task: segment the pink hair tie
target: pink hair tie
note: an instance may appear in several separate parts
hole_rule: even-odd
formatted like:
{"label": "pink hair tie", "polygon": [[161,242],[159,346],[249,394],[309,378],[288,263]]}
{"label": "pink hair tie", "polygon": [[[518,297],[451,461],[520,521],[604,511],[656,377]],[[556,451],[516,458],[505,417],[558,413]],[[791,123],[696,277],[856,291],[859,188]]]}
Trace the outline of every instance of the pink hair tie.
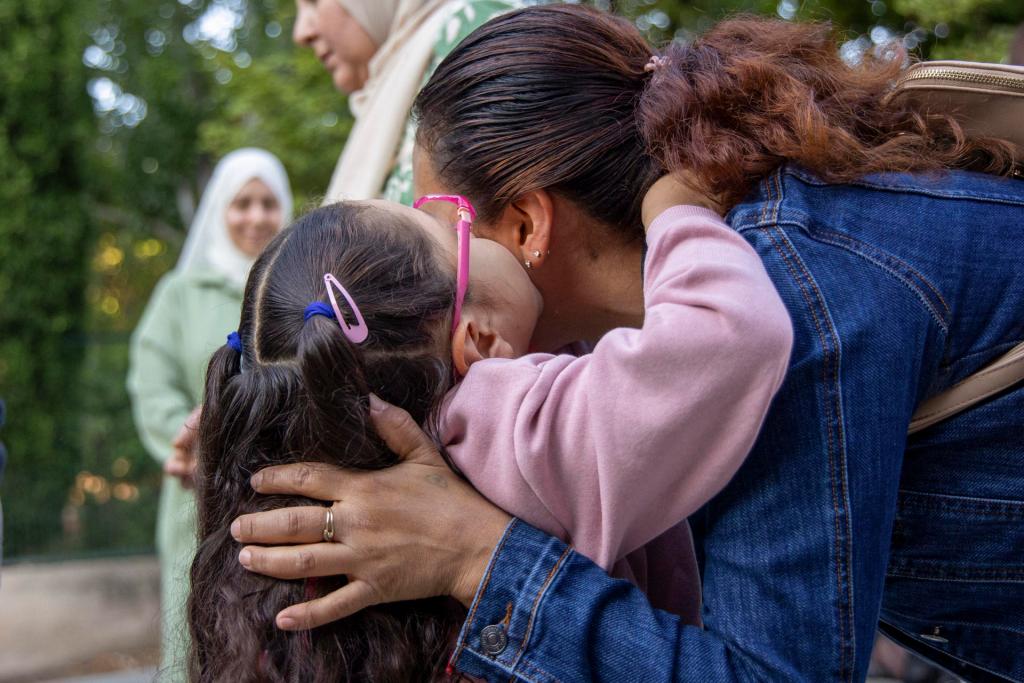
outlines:
{"label": "pink hair tie", "polygon": [[650,73],[654,72],[659,69],[667,66],[669,58],[655,55],[652,55],[649,61],[644,67],[644,71]]}
{"label": "pink hair tie", "polygon": [[[360,344],[368,338],[368,328],[359,308],[349,293],[331,273],[325,273],[324,280],[330,301],[338,323],[346,337],[353,343]],[[335,287],[342,294],[354,314],[357,321],[355,325],[348,325],[340,309],[334,291]]]}

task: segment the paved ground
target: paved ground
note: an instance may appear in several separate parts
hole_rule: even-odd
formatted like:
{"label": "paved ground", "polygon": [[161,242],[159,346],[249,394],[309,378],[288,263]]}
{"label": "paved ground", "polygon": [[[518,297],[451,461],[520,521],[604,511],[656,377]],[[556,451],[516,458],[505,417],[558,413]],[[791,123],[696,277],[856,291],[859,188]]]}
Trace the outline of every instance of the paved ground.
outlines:
{"label": "paved ground", "polygon": [[136,677],[85,679],[91,682],[108,680],[129,683],[153,678],[138,678],[137,671],[156,665],[158,655],[159,613],[158,564],[152,556],[43,564],[20,564],[3,568],[0,577],[0,683],[27,683],[77,675],[103,674],[128,670],[136,671]]}

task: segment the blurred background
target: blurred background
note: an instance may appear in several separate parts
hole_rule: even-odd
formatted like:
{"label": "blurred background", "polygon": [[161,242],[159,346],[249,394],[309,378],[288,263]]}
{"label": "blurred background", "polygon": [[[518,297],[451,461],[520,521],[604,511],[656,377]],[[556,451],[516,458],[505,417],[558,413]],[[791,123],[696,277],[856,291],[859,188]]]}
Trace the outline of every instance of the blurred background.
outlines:
{"label": "blurred background", "polygon": [[[296,8],[290,0],[0,0],[0,305],[0,399],[6,404],[6,424],[0,430],[8,455],[0,493],[3,509],[3,573],[0,591],[0,681],[19,681],[153,665],[156,655],[156,564],[151,558],[161,471],[138,440],[125,387],[129,337],[158,278],[174,265],[203,188],[218,158],[239,146],[260,146],[279,156],[290,176],[298,210],[314,205],[325,189],[352,122],[347,105],[310,51],[293,47],[290,36]],[[850,62],[900,41],[918,57],[1005,62],[1024,15],[1024,0],[623,0],[594,4],[628,15],[654,42],[690,38],[724,15],[747,10],[789,19],[830,19],[847,37],[841,55]],[[124,631],[106,639],[65,632],[41,642],[24,624],[47,617],[40,600],[92,591],[98,596],[81,609],[102,611]],[[124,615],[110,612],[113,599],[128,600]],[[83,624],[95,624],[102,615],[77,614]],[[46,575],[55,587],[34,595]]]}

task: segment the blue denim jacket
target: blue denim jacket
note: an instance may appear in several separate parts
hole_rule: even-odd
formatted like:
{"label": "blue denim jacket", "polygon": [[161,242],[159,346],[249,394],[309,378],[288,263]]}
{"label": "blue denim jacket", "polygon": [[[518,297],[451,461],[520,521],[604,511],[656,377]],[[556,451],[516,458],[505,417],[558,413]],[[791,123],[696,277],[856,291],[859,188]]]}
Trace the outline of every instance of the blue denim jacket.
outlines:
{"label": "blue denim jacket", "polygon": [[916,404],[974,372],[1024,339],[1024,181],[964,173],[876,176],[848,185],[826,185],[799,168],[787,167],[762,181],[753,197],[729,213],[728,222],[758,250],[794,320],[795,342],[790,369],[752,454],[727,488],[691,518],[704,585],[703,630],[650,607],[640,590],[605,574],[557,540],[514,520],[497,548],[461,633],[452,662],[456,669],[487,681],[864,681],[876,628],[969,680],[1024,680],[1024,387],[1015,387],[944,423],[907,438],[907,426]]}

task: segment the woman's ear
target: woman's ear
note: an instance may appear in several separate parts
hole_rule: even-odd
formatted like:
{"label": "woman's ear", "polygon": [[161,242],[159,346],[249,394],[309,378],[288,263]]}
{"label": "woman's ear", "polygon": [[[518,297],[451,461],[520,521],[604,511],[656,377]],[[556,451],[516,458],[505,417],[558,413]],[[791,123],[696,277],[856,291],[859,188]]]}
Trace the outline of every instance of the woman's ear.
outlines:
{"label": "woman's ear", "polygon": [[492,224],[474,226],[474,235],[498,242],[517,257],[523,265],[530,261],[529,269],[539,267],[547,255],[550,249],[549,243],[554,220],[555,206],[551,194],[545,190],[533,190],[522,195],[503,210],[499,217]]}
{"label": "woman's ear", "polygon": [[520,249],[524,265],[531,269],[540,267],[549,253],[551,235],[555,212],[555,205],[549,191],[538,189],[525,193],[512,203],[511,208],[515,210],[521,218]]}
{"label": "woman's ear", "polygon": [[475,318],[472,309],[468,307],[463,309],[461,321],[452,338],[452,362],[459,376],[465,376],[473,363],[488,358],[515,358],[512,345],[503,338],[498,331],[488,324],[486,320],[482,321]]}

